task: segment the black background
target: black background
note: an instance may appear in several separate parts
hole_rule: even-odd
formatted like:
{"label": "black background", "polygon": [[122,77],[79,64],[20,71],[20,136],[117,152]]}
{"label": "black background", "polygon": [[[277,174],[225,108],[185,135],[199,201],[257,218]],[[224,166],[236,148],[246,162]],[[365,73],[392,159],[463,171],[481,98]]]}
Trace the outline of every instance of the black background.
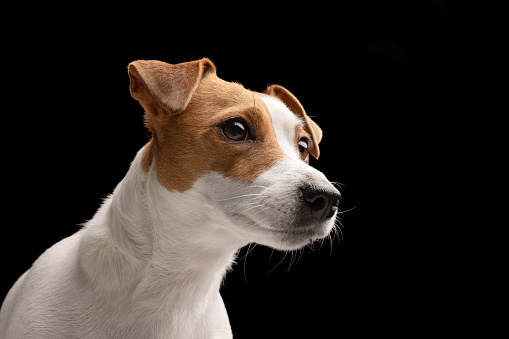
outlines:
{"label": "black background", "polygon": [[464,27],[456,21],[462,10],[446,1],[371,2],[359,1],[347,4],[289,6],[261,3],[224,8],[218,17],[210,3],[184,9],[142,5],[107,11],[102,8],[35,8],[15,10],[16,24],[9,29],[3,71],[9,89],[4,89],[4,182],[1,299],[15,281],[46,248],[77,231],[82,223],[91,218],[101,202],[122,179],[137,151],[149,140],[142,121],[143,110],[128,92],[127,64],[137,59],[156,59],[175,64],[208,56],[216,64],[218,76],[261,92],[268,84],[279,83],[294,93],[324,132],[320,159],[310,161],[331,180],[343,183],[342,237],[297,254],[284,254],[258,245],[246,256],[247,249],[241,250],[237,266],[226,278],[222,291],[235,338],[267,337],[340,337],[343,333],[405,335],[455,333],[464,327],[464,248],[460,221],[454,216],[459,192],[453,165],[463,154],[461,136],[450,131],[461,130],[459,103],[468,79],[462,70],[467,48],[463,41]]}

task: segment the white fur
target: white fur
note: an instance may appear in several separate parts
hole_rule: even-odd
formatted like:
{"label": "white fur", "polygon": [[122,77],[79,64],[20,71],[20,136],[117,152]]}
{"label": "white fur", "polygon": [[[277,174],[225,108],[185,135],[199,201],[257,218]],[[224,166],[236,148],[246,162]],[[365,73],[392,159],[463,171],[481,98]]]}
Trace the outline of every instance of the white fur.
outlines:
{"label": "white fur", "polygon": [[292,249],[300,247],[312,239],[326,236],[332,227],[334,218],[316,227],[294,228],[297,217],[298,188],[307,180],[326,180],[323,174],[299,160],[293,142],[293,134],[299,121],[285,106],[275,99],[263,98],[271,113],[277,138],[288,157],[278,162],[248,186],[211,171],[198,179],[192,188],[182,193],[165,189],[157,180],[154,165],[147,174],[141,167],[142,150],[138,153],[125,177],[99,209],[95,215],[80,231],[56,244],[43,253],[28,271],[20,277],[5,299],[0,312],[0,338],[10,339],[79,338],[228,338],[232,336],[227,314],[219,290],[222,279],[232,264],[238,249],[253,241],[280,249]]}
{"label": "white fur", "polygon": [[300,119],[287,108],[285,104],[276,98],[267,96],[262,98],[269,110],[278,142],[281,148],[287,155],[289,157],[300,161],[294,141],[294,137],[297,126],[301,123]]}

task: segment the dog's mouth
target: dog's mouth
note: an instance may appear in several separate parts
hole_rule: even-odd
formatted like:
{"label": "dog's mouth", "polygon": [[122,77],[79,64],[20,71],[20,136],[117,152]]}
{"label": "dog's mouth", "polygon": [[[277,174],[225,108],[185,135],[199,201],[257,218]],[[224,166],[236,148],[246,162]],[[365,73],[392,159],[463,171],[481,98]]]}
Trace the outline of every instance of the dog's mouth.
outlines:
{"label": "dog's mouth", "polygon": [[[280,249],[289,250],[300,248],[316,240],[326,237],[330,232],[333,226],[334,219],[324,222],[304,226],[300,225],[296,226],[291,222],[285,225],[281,225],[275,226],[262,224],[247,215],[238,213],[232,215],[237,223],[240,223],[250,231],[262,235],[260,243],[266,245]],[[266,243],[262,240],[270,240]]]}

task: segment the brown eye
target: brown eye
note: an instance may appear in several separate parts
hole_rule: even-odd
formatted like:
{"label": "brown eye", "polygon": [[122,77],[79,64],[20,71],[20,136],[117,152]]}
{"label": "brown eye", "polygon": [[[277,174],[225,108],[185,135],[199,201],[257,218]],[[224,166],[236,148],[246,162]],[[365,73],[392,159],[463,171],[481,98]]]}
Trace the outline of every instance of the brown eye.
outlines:
{"label": "brown eye", "polygon": [[301,157],[304,161],[307,161],[309,156],[309,151],[308,146],[309,140],[306,138],[304,137],[300,139],[298,143],[298,147]]}
{"label": "brown eye", "polygon": [[234,118],[226,121],[219,127],[223,135],[228,139],[234,141],[239,141],[254,140],[254,139],[249,130],[248,124],[242,119],[238,118]]}

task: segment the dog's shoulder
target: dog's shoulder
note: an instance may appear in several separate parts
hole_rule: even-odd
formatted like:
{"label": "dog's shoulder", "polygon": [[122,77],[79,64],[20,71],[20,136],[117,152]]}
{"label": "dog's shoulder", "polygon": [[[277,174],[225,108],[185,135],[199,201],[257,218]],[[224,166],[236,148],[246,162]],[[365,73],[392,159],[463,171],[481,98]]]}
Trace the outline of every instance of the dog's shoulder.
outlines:
{"label": "dog's shoulder", "polygon": [[29,337],[24,335],[31,333],[43,333],[52,319],[65,319],[69,311],[65,305],[72,305],[61,298],[66,295],[74,295],[64,292],[71,290],[76,287],[74,282],[76,275],[75,262],[79,245],[80,232],[60,241],[48,249],[33,263],[32,267],[23,274],[12,287],[3,303],[0,315],[0,334],[8,335],[15,337]]}

